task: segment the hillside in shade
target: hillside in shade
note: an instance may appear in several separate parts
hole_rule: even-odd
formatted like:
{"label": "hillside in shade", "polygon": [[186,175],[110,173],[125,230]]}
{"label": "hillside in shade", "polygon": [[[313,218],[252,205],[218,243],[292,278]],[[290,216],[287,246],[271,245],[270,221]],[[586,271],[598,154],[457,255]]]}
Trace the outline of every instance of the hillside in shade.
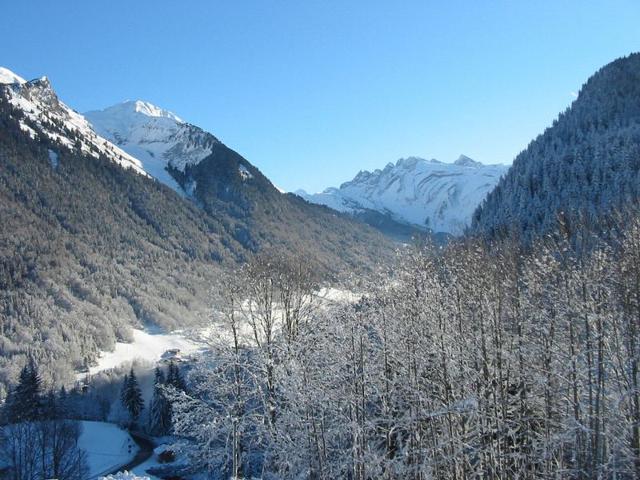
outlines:
{"label": "hillside in shade", "polygon": [[526,149],[516,157],[511,168],[473,215],[473,231],[493,237],[514,233],[527,242],[556,229],[559,215],[570,222],[579,216],[582,224],[592,225],[597,230],[605,217],[616,211],[624,210],[637,203],[640,192],[640,53],[613,61],[598,71],[583,85],[578,97],[566,111],[561,114],[545,132],[532,141]]}

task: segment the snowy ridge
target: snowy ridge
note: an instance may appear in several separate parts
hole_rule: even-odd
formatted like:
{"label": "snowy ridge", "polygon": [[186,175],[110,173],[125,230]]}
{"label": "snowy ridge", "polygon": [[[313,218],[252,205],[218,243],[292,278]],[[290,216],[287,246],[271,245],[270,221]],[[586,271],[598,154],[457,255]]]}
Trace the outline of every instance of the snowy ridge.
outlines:
{"label": "snowy ridge", "polygon": [[27,121],[20,119],[20,128],[33,138],[46,137],[63,147],[71,151],[78,147],[82,152],[97,158],[103,155],[125,168],[130,168],[141,174],[146,174],[140,162],[130,155],[95,133],[85,118],[61,102],[52,88],[47,76],[27,82],[6,68],[0,68],[0,95],[4,96],[13,107],[22,112]]}
{"label": "snowy ridge", "polygon": [[87,112],[85,115],[98,133],[117,145],[141,161],[144,169],[151,175],[180,193],[180,187],[168,171],[169,167],[182,171],[189,165],[197,164],[212,153],[212,146],[219,142],[214,136],[193,125],[187,123],[172,113],[145,101],[129,101],[100,110]]}
{"label": "snowy ridge", "polygon": [[26,83],[26,80],[16,74],[8,69],[0,66],[0,84],[19,84]]}
{"label": "snowy ridge", "polygon": [[472,215],[475,209],[495,186],[508,167],[501,165],[483,165],[462,154],[453,164],[413,157],[398,160],[395,164],[390,163],[382,170],[359,172],[354,179],[343,184],[338,188],[329,188],[320,193],[309,194],[302,190],[295,192],[310,202],[325,205],[341,212],[356,213],[368,210],[373,210],[388,215],[396,221],[430,229],[434,232],[444,232],[452,234],[461,234],[470,223]]}

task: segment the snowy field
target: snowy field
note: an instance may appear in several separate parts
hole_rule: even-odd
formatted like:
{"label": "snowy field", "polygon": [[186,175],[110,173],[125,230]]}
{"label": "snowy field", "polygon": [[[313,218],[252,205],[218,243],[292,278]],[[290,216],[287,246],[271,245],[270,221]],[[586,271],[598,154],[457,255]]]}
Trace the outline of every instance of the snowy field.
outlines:
{"label": "snowy field", "polygon": [[83,432],[79,439],[79,447],[87,453],[87,457],[90,473],[90,479],[96,478],[107,474],[121,466],[125,465],[134,458],[139,448],[127,432],[121,429],[116,425],[108,423],[87,421],[82,421]]}
{"label": "snowy field", "polygon": [[[179,349],[181,357],[204,350],[212,336],[224,335],[219,325],[213,325],[199,330],[190,332],[184,331],[175,331],[170,333],[154,332],[138,329],[133,329],[133,342],[129,343],[118,342],[112,352],[102,352],[95,366],[89,368],[89,375],[94,375],[99,372],[111,369],[137,360],[154,364],[159,361],[164,353],[172,349]],[[324,288],[317,292],[316,301],[317,308],[327,308],[342,303],[355,301],[361,296],[349,291],[335,288]],[[76,377],[80,380],[86,377],[86,373],[79,373]],[[250,339],[253,335],[248,329],[244,334]]]}
{"label": "snowy field", "polygon": [[[124,343],[118,342],[112,352],[103,352],[98,360],[97,365],[90,368],[89,374],[93,375],[101,371],[107,370],[118,366],[122,364],[136,360],[146,361],[154,364],[161,359],[162,354],[171,349],[180,349],[180,355],[187,355],[196,352],[202,348],[202,344],[195,341],[187,337],[187,333],[177,331],[170,333],[154,333],[138,329],[133,329],[133,343]],[[83,378],[87,374],[79,374],[79,378]]]}
{"label": "snowy field", "polygon": [[132,472],[121,472],[115,475],[110,475],[106,477],[101,477],[101,480],[153,480],[153,477],[146,476],[139,476]]}

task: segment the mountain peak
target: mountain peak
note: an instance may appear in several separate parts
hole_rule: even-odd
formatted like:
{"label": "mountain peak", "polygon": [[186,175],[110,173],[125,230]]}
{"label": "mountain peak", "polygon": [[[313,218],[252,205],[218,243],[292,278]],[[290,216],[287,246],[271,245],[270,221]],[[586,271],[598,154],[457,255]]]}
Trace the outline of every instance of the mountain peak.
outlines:
{"label": "mountain peak", "polygon": [[410,156],[412,157],[403,158],[399,159],[396,163],[396,167],[413,168],[418,163],[424,161],[424,159],[418,157]]}
{"label": "mountain peak", "polygon": [[98,114],[104,117],[110,117],[122,120],[128,117],[141,116],[153,118],[166,118],[174,121],[177,123],[184,123],[183,120],[172,112],[161,108],[149,102],[141,100],[129,100],[110,106],[103,109],[90,112],[87,114]]}
{"label": "mountain peak", "polygon": [[60,101],[49,80],[46,76],[26,81],[5,68],[0,68],[0,80],[11,82],[10,87],[0,89],[0,94],[14,110],[23,113],[18,120],[20,129],[32,139],[40,139],[48,143],[56,151],[63,149],[74,152],[79,151],[84,154],[98,159],[105,157],[125,168],[130,168],[141,174],[146,175],[139,161],[94,132],[85,118]]}
{"label": "mountain peak", "polygon": [[454,164],[459,166],[476,167],[482,166],[482,164],[462,154],[458,157],[458,158],[454,163]]}
{"label": "mountain peak", "polygon": [[168,167],[183,171],[187,165],[195,165],[211,154],[215,145],[220,142],[212,135],[196,126],[186,122],[173,113],[142,100],[134,100],[117,104],[101,110],[86,112],[85,116],[91,123],[96,132],[141,161],[146,172],[180,193],[184,193],[182,188],[169,172]]}
{"label": "mountain peak", "polygon": [[10,70],[4,67],[0,67],[0,84],[21,84],[26,83],[26,80],[21,77]]}
{"label": "mountain peak", "polygon": [[168,118],[174,120],[179,123],[184,123],[183,120],[176,115],[174,113],[156,106],[148,102],[140,100],[134,100],[136,101],[125,102],[125,104],[131,104],[135,112],[151,117],[155,117]]}

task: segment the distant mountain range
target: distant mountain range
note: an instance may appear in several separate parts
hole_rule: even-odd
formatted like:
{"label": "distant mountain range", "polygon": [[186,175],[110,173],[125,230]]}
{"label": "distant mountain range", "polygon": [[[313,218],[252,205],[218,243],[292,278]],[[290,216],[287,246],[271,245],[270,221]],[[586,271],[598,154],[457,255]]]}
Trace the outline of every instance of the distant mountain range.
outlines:
{"label": "distant mountain range", "polygon": [[[380,222],[379,215],[388,217],[389,221],[412,226],[435,233],[462,234],[469,225],[473,212],[506,172],[508,167],[501,165],[484,165],[462,155],[454,163],[447,163],[414,157],[398,160],[395,164],[389,163],[383,170],[361,171],[351,181],[344,183],[338,188],[329,188],[320,193],[310,194],[302,190],[294,192],[310,202],[325,205],[341,212],[345,212],[363,218],[375,218],[375,222]],[[372,216],[370,212],[376,212],[378,216]]]}

